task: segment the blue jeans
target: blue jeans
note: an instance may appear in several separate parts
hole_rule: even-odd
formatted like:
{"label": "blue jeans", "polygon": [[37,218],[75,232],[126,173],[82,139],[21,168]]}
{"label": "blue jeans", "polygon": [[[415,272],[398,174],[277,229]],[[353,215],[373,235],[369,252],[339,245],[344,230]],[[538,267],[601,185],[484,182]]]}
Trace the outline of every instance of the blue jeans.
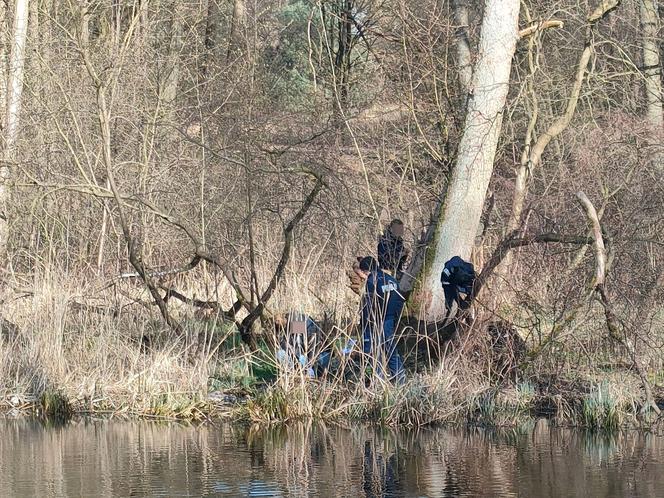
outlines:
{"label": "blue jeans", "polygon": [[[397,323],[397,320],[385,320],[382,329],[382,335],[375,334],[371,326],[364,326],[363,349],[365,354],[370,357],[373,353],[377,356],[372,359],[376,360],[379,375],[382,375],[382,362],[385,357],[390,374],[391,379],[396,379],[399,383],[404,380],[405,374],[402,360],[397,349],[397,342],[394,336]],[[374,338],[378,340],[379,344],[373,345]]]}

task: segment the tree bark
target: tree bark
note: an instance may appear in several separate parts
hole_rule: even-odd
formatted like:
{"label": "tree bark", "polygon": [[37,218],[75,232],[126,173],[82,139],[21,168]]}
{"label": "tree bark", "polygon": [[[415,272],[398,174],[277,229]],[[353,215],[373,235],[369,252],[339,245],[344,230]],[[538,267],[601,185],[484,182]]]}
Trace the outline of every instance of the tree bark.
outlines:
{"label": "tree bark", "polygon": [[454,16],[454,21],[456,29],[456,41],[455,45],[457,57],[459,83],[464,94],[464,104],[471,90],[472,72],[472,66],[471,53],[468,28],[469,26],[469,17],[467,0],[453,0],[452,4]]}
{"label": "tree bark", "polygon": [[175,1],[172,5],[171,12],[170,40],[169,41],[167,62],[168,66],[163,89],[162,98],[168,109],[170,111],[177,96],[177,92],[180,76],[180,66],[179,59],[182,46],[182,22],[180,10],[178,7],[179,2]]}
{"label": "tree bark", "polygon": [[14,160],[16,139],[18,135],[21,100],[23,85],[25,55],[29,10],[29,0],[17,0],[15,4],[15,11],[13,27],[11,54],[9,64],[7,95],[7,106],[5,130],[5,141],[4,160],[0,165],[0,258],[4,258],[7,249],[8,233],[8,227],[7,210],[10,196],[11,170],[11,164]]}
{"label": "tree bark", "polygon": [[647,116],[648,120],[655,130],[661,130],[664,125],[661,78],[661,66],[659,58],[659,50],[657,37],[659,17],[655,0],[640,0],[640,16],[642,32],[643,56],[643,70],[645,81],[645,87],[647,103]]}
{"label": "tree bark", "polygon": [[233,0],[233,12],[230,27],[229,41],[227,57],[229,61],[233,58],[236,57],[246,56],[246,37],[247,15],[245,0]]}
{"label": "tree bark", "polygon": [[429,267],[424,280],[424,290],[432,297],[426,308],[425,319],[435,321],[444,316],[444,297],[439,278],[444,262],[456,254],[468,260],[472,250],[482,214],[485,197],[493,170],[493,166],[509,85],[509,78],[518,35],[519,0],[486,0],[478,52],[478,60],[474,72],[465,125],[459,148],[458,156],[437,229],[433,264]]}
{"label": "tree bark", "polygon": [[204,38],[205,53],[202,68],[203,77],[206,77],[209,71],[217,52],[217,48],[219,44],[219,36],[221,17],[219,7],[217,3],[218,0],[208,0],[208,5],[206,19],[206,26]]}

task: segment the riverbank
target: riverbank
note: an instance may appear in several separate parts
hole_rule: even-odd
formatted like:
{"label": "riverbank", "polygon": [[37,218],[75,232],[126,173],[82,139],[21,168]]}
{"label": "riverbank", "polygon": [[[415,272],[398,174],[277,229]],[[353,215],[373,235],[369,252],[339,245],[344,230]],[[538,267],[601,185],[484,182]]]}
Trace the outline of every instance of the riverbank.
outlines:
{"label": "riverbank", "polygon": [[[267,347],[252,355],[242,344],[234,328],[212,318],[186,314],[183,309],[179,317],[187,334],[178,337],[165,328],[151,307],[136,307],[116,315],[101,307],[80,304],[80,289],[50,283],[40,286],[29,298],[15,302],[6,317],[16,328],[4,325],[0,349],[0,411],[67,418],[73,414],[98,414],[167,419],[198,420],[222,418],[265,424],[309,419],[330,422],[362,421],[394,426],[419,426],[441,424],[465,424],[487,426],[519,426],[543,416],[560,425],[571,425],[611,431],[628,427],[648,428],[660,423],[660,417],[646,406],[641,380],[627,365],[616,360],[621,352],[586,359],[569,351],[556,350],[535,360],[527,355],[510,367],[508,376],[496,371],[495,358],[481,342],[450,349],[442,361],[425,361],[405,350],[405,359],[410,368],[406,384],[397,386],[375,377],[368,379],[342,357],[324,378],[310,379],[304,369],[284,369]],[[651,369],[649,374],[655,400],[664,408],[664,373]],[[348,336],[352,331],[338,328],[339,336]],[[478,328],[473,337],[481,338],[486,335]]]}
{"label": "riverbank", "polygon": [[[396,385],[376,380],[371,386],[332,378],[310,379],[301,372],[281,372],[273,378],[258,378],[250,372],[244,376],[222,376],[232,362],[236,373],[262,361],[248,356],[243,359],[223,359],[209,364],[210,376],[200,373],[200,389],[187,391],[170,381],[159,382],[154,376],[151,384],[141,380],[130,392],[131,383],[118,390],[118,383],[96,381],[94,395],[86,394],[75,384],[50,385],[40,393],[5,391],[0,407],[4,413],[37,415],[46,418],[67,419],[75,415],[99,415],[115,417],[197,421],[222,419],[263,425],[309,421],[333,423],[376,423],[386,426],[420,427],[434,425],[465,425],[487,427],[524,427],[546,417],[556,426],[570,426],[610,432],[626,429],[654,429],[662,426],[662,418],[646,408],[638,377],[628,371],[580,372],[575,378],[563,379],[542,375],[510,384],[492,385],[479,376],[473,377],[471,368],[466,365],[410,375],[404,385]],[[664,409],[664,389],[656,387],[656,401]],[[195,376],[190,372],[181,379],[190,382]],[[180,374],[187,371],[187,365],[180,365]],[[146,369],[141,374],[155,376]],[[146,391],[148,385],[156,391]],[[138,389],[140,383],[147,387]]]}

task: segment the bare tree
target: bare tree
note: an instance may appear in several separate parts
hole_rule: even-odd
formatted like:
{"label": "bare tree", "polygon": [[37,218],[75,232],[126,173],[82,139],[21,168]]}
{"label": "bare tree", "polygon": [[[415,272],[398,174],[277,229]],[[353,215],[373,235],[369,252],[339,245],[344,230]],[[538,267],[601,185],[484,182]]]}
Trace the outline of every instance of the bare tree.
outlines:
{"label": "bare tree", "polygon": [[230,23],[227,57],[230,61],[234,53],[246,57],[246,40],[247,18],[247,9],[245,0],[233,0],[233,8],[232,17]]}
{"label": "bare tree", "polygon": [[647,117],[652,127],[656,130],[661,130],[664,125],[663,102],[661,79],[662,71],[659,56],[659,49],[657,36],[659,27],[659,17],[657,9],[657,2],[654,0],[640,0],[640,17],[642,32],[643,70],[647,103]]}
{"label": "bare tree", "polygon": [[452,3],[454,11],[454,19],[456,26],[456,48],[459,80],[463,91],[467,97],[471,90],[472,72],[473,71],[469,35],[469,19],[468,4],[467,0],[454,0]]}
{"label": "bare tree", "polygon": [[443,293],[439,279],[439,274],[445,262],[454,255],[469,258],[474,244],[482,213],[486,193],[493,170],[493,163],[501,127],[503,112],[508,92],[511,67],[518,36],[519,2],[514,0],[504,1],[486,0],[478,50],[478,59],[473,74],[471,93],[464,130],[459,147],[458,156],[439,221],[435,241],[435,254],[424,281],[424,289],[431,298],[426,311],[426,319],[435,320],[444,315],[444,305]]}
{"label": "bare tree", "polygon": [[534,47],[534,37],[529,40],[529,65],[530,75],[528,81],[528,90],[531,95],[533,105],[518,169],[515,182],[515,190],[507,230],[511,232],[517,229],[520,225],[528,190],[528,183],[534,172],[540,165],[544,153],[550,143],[568,127],[575,113],[584,80],[594,49],[592,38],[592,30],[595,23],[601,19],[617,6],[619,1],[603,1],[595,12],[590,15],[587,23],[585,44],[576,65],[576,72],[565,108],[564,112],[556,118],[552,122],[535,140],[536,127],[541,116],[536,91],[535,79],[537,70],[533,51],[540,49]]}
{"label": "bare tree", "polygon": [[29,5],[28,0],[17,0],[15,4],[11,54],[9,64],[7,104],[6,120],[4,133],[5,145],[3,162],[0,166],[0,253],[4,255],[7,248],[8,229],[7,210],[10,196],[11,164],[14,159],[15,146],[18,134],[24,74],[25,51],[28,27]]}

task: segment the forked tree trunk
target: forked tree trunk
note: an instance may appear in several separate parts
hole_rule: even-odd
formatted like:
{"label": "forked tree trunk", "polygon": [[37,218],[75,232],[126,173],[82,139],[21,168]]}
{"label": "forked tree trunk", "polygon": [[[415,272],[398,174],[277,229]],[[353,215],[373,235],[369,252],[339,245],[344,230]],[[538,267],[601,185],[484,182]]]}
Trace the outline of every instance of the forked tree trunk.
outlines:
{"label": "forked tree trunk", "polygon": [[640,13],[642,33],[643,57],[643,72],[645,80],[645,87],[647,103],[647,119],[655,130],[661,130],[664,125],[663,100],[661,81],[661,67],[659,57],[659,50],[657,37],[658,31],[659,19],[656,2],[655,0],[640,0]]}
{"label": "forked tree trunk", "polygon": [[593,49],[592,44],[587,44],[578,61],[576,75],[566,108],[564,113],[555,120],[534,144],[530,144],[531,136],[526,137],[526,145],[522,154],[515,182],[515,192],[512,205],[512,211],[508,223],[508,233],[518,228],[521,220],[528,191],[528,182],[535,169],[539,166],[544,152],[551,141],[566,129],[571,121],[576,109],[585,75]]}
{"label": "forked tree trunk", "polygon": [[[533,107],[515,180],[515,185],[511,211],[507,227],[507,233],[512,233],[521,226],[531,178],[541,163],[543,155],[552,141],[562,133],[569,125],[576,111],[585,78],[594,50],[592,27],[620,4],[617,0],[603,0],[587,18],[588,24],[586,28],[585,43],[576,65],[576,74],[566,104],[564,112],[553,121],[535,141],[535,131],[539,118],[538,98],[534,81],[537,65],[534,61],[532,38],[529,40],[531,44],[529,52],[530,79],[528,83],[528,90],[532,95]],[[512,253],[508,253],[499,271],[499,280],[504,281],[512,264]],[[562,27],[551,22],[549,27]],[[544,26],[535,29],[544,29],[548,26]]]}
{"label": "forked tree trunk", "polygon": [[15,11],[12,36],[11,57],[10,56],[7,92],[7,106],[4,138],[5,138],[4,159],[0,165],[0,258],[4,258],[7,249],[8,229],[7,210],[10,196],[11,164],[14,158],[15,146],[18,133],[20,108],[23,85],[25,54],[29,9],[29,0],[17,0],[15,4]]}
{"label": "forked tree trunk", "polygon": [[463,135],[460,142],[458,156],[437,229],[433,262],[429,267],[423,283],[425,292],[431,297],[426,308],[425,318],[430,321],[441,319],[445,312],[443,291],[440,282],[440,273],[445,262],[454,255],[469,259],[479,226],[486,194],[491,176],[509,85],[509,78],[518,35],[519,0],[486,0],[478,50],[478,60],[473,74],[471,90]]}

